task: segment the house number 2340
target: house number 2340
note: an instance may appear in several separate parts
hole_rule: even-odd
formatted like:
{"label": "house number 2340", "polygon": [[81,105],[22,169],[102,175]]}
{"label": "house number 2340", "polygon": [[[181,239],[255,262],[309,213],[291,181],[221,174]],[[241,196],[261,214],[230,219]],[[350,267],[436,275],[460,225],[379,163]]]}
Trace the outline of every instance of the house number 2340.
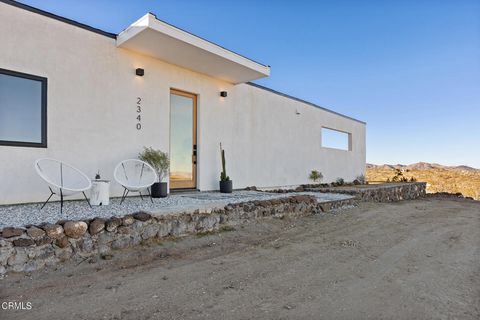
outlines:
{"label": "house number 2340", "polygon": [[141,120],[142,107],[141,105],[142,99],[139,97],[137,97],[136,110],[137,114],[136,119],[137,120],[136,127],[137,130],[141,130],[142,127]]}

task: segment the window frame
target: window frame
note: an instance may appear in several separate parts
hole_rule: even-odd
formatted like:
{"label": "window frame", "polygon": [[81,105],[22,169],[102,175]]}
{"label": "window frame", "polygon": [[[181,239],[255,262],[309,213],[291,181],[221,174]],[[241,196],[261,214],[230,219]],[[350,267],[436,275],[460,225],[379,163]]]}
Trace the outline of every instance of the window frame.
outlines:
{"label": "window frame", "polygon": [[30,142],[18,141],[0,140],[0,146],[28,147],[43,148],[47,148],[47,101],[48,79],[44,77],[34,75],[0,68],[0,74],[32,80],[41,82],[41,142]]}
{"label": "window frame", "polygon": [[[320,132],[321,148],[346,152],[349,152],[353,151],[353,140],[352,133],[347,131],[336,129],[330,127],[322,126]],[[348,139],[347,143],[348,149],[344,149],[324,146],[323,141],[323,129],[327,129],[327,130],[339,132],[347,135],[347,139]]]}

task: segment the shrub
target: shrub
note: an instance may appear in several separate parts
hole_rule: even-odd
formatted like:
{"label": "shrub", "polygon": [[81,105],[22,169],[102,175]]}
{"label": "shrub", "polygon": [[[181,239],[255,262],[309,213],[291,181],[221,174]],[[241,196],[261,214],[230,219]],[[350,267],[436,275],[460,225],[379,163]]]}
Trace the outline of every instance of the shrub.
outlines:
{"label": "shrub", "polygon": [[323,177],[322,173],[316,170],[312,170],[309,176],[309,179],[314,181],[315,183],[318,179],[319,180],[323,179]]}
{"label": "shrub", "polygon": [[339,186],[343,186],[345,183],[344,179],[342,178],[337,178],[336,180],[336,184]]}
{"label": "shrub", "polygon": [[403,182],[407,181],[402,172],[400,169],[395,169],[395,174],[392,178],[391,181],[394,182]]}
{"label": "shrub", "polygon": [[156,150],[151,147],[144,147],[144,149],[139,155],[139,159],[146,162],[152,166],[157,173],[160,183],[167,176],[170,163],[169,159],[168,154],[160,150]]}
{"label": "shrub", "polygon": [[358,176],[357,176],[355,180],[359,182],[361,184],[366,184],[366,180],[364,175],[363,174]]}

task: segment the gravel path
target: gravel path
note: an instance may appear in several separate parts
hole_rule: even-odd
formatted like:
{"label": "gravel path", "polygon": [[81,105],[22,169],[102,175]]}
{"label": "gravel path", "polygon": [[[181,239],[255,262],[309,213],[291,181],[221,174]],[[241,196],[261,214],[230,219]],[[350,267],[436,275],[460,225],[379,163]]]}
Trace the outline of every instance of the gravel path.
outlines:
{"label": "gravel path", "polygon": [[95,206],[91,210],[85,200],[66,201],[64,204],[63,214],[60,213],[60,206],[59,202],[52,202],[47,204],[43,210],[40,209],[41,203],[0,206],[0,228],[7,227],[18,227],[30,224],[37,225],[45,222],[54,223],[63,219],[76,220],[98,217],[102,217],[107,218],[113,216],[121,216],[142,210],[150,213],[159,214],[165,214],[211,208],[224,206],[229,203],[235,203],[258,200],[264,200],[287,197],[294,195],[314,195],[319,202],[348,199],[353,197],[340,194],[331,194],[310,192],[281,194],[250,191],[236,191],[231,194],[224,194],[216,192],[204,192],[173,194],[161,199],[153,199],[153,203],[146,196],[143,201],[140,197],[128,197],[121,206],[119,198],[111,199],[109,206]]}

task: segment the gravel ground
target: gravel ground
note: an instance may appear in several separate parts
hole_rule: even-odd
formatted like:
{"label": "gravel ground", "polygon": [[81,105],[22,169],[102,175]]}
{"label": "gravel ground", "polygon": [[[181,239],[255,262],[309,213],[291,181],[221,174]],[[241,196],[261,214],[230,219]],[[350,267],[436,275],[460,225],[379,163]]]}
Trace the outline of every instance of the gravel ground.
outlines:
{"label": "gravel ground", "polygon": [[148,197],[144,197],[144,201],[139,197],[128,197],[121,206],[119,198],[111,199],[109,206],[94,206],[91,210],[85,200],[78,200],[64,202],[63,214],[60,213],[60,202],[50,202],[41,210],[41,203],[14,205],[10,205],[0,206],[0,228],[15,226],[24,226],[30,224],[37,225],[45,222],[54,223],[62,219],[77,220],[98,217],[102,217],[107,218],[113,216],[121,216],[142,210],[150,213],[159,214],[164,214],[217,207],[223,206],[229,203],[235,203],[258,200],[263,200],[286,197],[294,195],[314,195],[321,202],[348,199],[352,197],[340,194],[330,194],[310,192],[283,194],[270,193],[251,191],[236,191],[231,194],[224,194],[216,192],[207,192],[181,193],[170,195],[166,198],[158,199],[153,199],[153,204]]}
{"label": "gravel ground", "polygon": [[114,252],[111,260],[74,262],[29,275],[11,274],[0,281],[0,303],[10,301],[31,302],[32,310],[0,310],[0,320],[75,319],[117,319],[121,320],[166,319],[375,319],[480,319],[480,202],[431,198],[387,204],[360,203],[359,207],[341,211],[335,215],[315,215],[298,219],[261,219],[237,227],[233,231],[201,236],[195,236]]}

